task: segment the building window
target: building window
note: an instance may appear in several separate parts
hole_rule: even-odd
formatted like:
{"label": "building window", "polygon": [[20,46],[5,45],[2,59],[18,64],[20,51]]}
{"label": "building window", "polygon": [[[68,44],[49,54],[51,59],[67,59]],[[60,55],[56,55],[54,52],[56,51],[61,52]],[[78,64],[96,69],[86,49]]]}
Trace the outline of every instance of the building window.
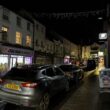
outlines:
{"label": "building window", "polygon": [[40,25],[36,24],[36,30],[39,30],[39,26]]}
{"label": "building window", "polygon": [[49,45],[47,43],[47,50],[49,50]]}
{"label": "building window", "polygon": [[9,21],[9,10],[5,8],[3,10],[3,19]]}
{"label": "building window", "polygon": [[21,44],[22,42],[22,36],[20,32],[16,32],[16,42],[17,44]]}
{"label": "building window", "polygon": [[41,27],[41,32],[44,33],[44,29],[45,28]]}
{"label": "building window", "polygon": [[1,31],[2,29],[2,39],[0,40],[4,41],[7,41],[8,36],[7,31],[8,33],[8,28],[4,26],[3,25]]}
{"label": "building window", "polygon": [[30,26],[31,26],[29,22],[27,24],[27,30],[30,31]]}
{"label": "building window", "polygon": [[15,18],[17,19],[17,26],[21,27],[21,18],[19,17]]}
{"label": "building window", "polygon": [[26,37],[26,46],[31,46],[31,38],[28,34]]}
{"label": "building window", "polygon": [[0,54],[0,74],[3,73],[7,72],[9,68],[8,65],[8,55],[6,55]]}
{"label": "building window", "polygon": [[38,41],[37,39],[35,43],[36,45],[37,47],[38,45]]}
{"label": "building window", "polygon": [[44,45],[42,40],[41,43],[41,47],[44,48]]}

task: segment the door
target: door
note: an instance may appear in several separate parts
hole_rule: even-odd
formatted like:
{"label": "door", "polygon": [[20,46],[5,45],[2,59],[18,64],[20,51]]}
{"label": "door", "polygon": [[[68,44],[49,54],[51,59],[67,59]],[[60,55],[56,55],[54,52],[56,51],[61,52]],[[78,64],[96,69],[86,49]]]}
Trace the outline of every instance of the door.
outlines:
{"label": "door", "polygon": [[16,57],[15,57],[11,57],[10,64],[10,68],[14,67],[15,65],[16,67],[17,59]]}
{"label": "door", "polygon": [[52,95],[58,92],[59,88],[59,80],[57,76],[55,74],[53,70],[53,68],[49,68],[47,69],[46,70],[46,74],[48,79],[50,83],[49,87],[50,85],[49,89],[50,87],[50,91]]}
{"label": "door", "polygon": [[61,70],[60,68],[56,67],[54,69],[55,74],[57,78],[59,90],[60,90],[64,89],[67,82],[67,81],[64,74]]}

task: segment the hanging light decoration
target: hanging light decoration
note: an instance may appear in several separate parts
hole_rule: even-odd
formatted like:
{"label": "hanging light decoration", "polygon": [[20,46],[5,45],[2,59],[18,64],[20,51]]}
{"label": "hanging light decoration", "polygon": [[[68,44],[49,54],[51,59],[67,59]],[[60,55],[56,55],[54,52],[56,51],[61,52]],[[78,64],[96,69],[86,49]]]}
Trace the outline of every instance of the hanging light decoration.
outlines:
{"label": "hanging light decoration", "polygon": [[52,19],[50,18],[61,19],[69,18],[67,19],[72,18],[84,17],[95,16],[104,14],[106,10],[104,9],[101,10],[92,11],[82,12],[78,12],[74,13],[76,12],[64,13],[54,13],[56,12],[52,13],[38,13],[40,14],[36,13],[38,14],[35,13],[36,17],[42,18],[46,17]]}

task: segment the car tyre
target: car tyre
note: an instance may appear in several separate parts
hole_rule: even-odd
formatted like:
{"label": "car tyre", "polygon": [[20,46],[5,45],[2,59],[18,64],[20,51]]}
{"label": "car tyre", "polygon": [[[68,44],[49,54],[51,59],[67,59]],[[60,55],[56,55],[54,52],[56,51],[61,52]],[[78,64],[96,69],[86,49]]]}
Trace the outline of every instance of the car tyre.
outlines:
{"label": "car tyre", "polygon": [[49,94],[47,93],[45,93],[41,99],[39,106],[39,109],[42,110],[47,110],[49,106],[50,100]]}

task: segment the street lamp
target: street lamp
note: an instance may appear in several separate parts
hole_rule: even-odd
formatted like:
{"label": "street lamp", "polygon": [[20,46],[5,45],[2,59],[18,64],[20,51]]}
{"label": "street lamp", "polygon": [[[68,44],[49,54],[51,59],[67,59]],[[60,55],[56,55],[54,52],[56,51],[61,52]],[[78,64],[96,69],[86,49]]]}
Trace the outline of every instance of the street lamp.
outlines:
{"label": "street lamp", "polygon": [[[103,45],[104,55],[102,56],[105,56],[105,64],[107,68],[108,66],[108,58],[109,60],[108,55],[108,37],[107,33],[99,33],[99,42],[103,42],[104,44]],[[99,55],[99,57],[100,57],[100,56]]]}

